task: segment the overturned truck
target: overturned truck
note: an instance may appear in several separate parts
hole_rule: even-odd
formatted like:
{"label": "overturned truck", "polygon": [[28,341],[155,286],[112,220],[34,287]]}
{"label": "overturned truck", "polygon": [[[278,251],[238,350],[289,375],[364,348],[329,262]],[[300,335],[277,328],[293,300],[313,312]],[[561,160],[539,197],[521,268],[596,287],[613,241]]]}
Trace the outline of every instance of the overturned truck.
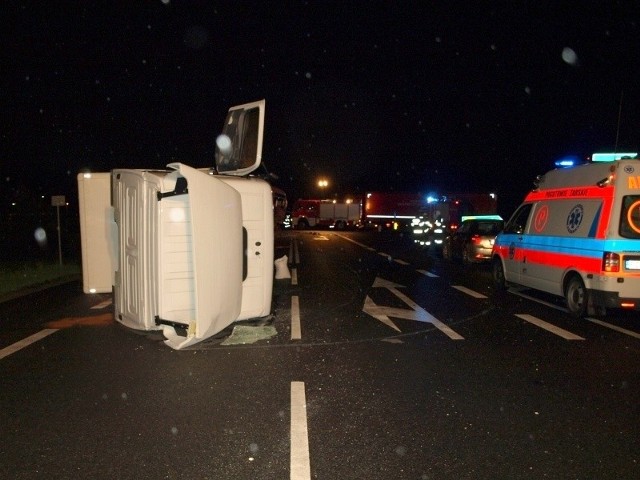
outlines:
{"label": "overturned truck", "polygon": [[78,178],[82,255],[83,289],[86,294],[112,292],[115,320],[128,327],[144,331],[162,330],[166,344],[175,349],[182,349],[211,337],[236,321],[264,317],[270,315],[274,267],[274,222],[271,186],[264,180],[249,176],[261,163],[265,104],[264,100],[230,108],[216,150],[216,169],[197,169],[181,163],[168,164],[166,170],[140,169],[116,169],[106,173],[79,173]]}

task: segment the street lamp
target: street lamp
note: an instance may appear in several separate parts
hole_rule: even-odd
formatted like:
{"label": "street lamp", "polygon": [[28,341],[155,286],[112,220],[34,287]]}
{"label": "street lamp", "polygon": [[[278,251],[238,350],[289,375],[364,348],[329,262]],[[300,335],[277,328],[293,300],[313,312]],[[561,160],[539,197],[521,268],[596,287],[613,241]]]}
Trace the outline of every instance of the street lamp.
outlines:
{"label": "street lamp", "polygon": [[327,179],[322,178],[318,180],[317,184],[321,193],[322,197],[323,196],[325,195],[325,191],[327,188],[329,183]]}

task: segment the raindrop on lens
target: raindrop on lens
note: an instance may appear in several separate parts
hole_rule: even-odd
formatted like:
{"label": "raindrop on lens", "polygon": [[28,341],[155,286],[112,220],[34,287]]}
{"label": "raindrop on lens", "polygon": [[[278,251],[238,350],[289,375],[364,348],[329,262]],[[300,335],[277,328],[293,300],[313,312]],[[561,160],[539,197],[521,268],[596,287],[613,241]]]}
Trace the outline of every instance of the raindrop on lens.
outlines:
{"label": "raindrop on lens", "polygon": [[47,241],[47,236],[45,231],[43,228],[39,227],[34,232],[34,237],[37,243],[41,246],[42,246],[46,245]]}

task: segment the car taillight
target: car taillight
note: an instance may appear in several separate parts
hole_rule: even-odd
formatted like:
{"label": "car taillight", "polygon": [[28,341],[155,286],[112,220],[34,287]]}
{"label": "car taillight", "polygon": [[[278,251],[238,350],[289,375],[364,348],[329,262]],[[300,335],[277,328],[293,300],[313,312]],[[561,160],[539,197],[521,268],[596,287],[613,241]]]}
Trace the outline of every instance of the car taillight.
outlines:
{"label": "car taillight", "polygon": [[611,252],[605,252],[603,256],[602,270],[606,272],[620,272],[620,257],[618,254]]}
{"label": "car taillight", "polygon": [[476,244],[480,244],[482,241],[482,239],[480,235],[474,234],[471,238],[472,243]]}

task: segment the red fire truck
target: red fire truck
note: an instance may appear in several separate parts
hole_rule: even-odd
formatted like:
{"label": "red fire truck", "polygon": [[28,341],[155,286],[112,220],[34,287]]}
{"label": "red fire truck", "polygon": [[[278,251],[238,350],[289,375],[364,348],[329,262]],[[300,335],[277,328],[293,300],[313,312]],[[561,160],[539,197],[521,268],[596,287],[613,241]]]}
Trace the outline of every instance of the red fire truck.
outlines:
{"label": "red fire truck", "polygon": [[362,207],[360,202],[348,199],[343,202],[333,200],[299,199],[294,204],[292,208],[292,226],[297,229],[318,228],[334,228],[340,230],[355,226],[361,218],[362,214]]}
{"label": "red fire truck", "polygon": [[399,230],[406,229],[415,223],[414,219],[423,219],[432,222],[438,221],[448,229],[457,229],[463,215],[480,214],[493,214],[497,212],[497,198],[495,194],[489,193],[462,193],[439,195],[426,195],[418,193],[394,192],[374,192],[366,194],[363,204],[363,215],[360,226],[367,228],[388,229]]}
{"label": "red fire truck", "polygon": [[427,202],[423,195],[414,193],[394,192],[374,192],[366,194],[364,199],[363,216],[360,223],[361,228],[391,229],[396,230],[407,228],[411,223],[412,219],[418,216],[427,206]]}

